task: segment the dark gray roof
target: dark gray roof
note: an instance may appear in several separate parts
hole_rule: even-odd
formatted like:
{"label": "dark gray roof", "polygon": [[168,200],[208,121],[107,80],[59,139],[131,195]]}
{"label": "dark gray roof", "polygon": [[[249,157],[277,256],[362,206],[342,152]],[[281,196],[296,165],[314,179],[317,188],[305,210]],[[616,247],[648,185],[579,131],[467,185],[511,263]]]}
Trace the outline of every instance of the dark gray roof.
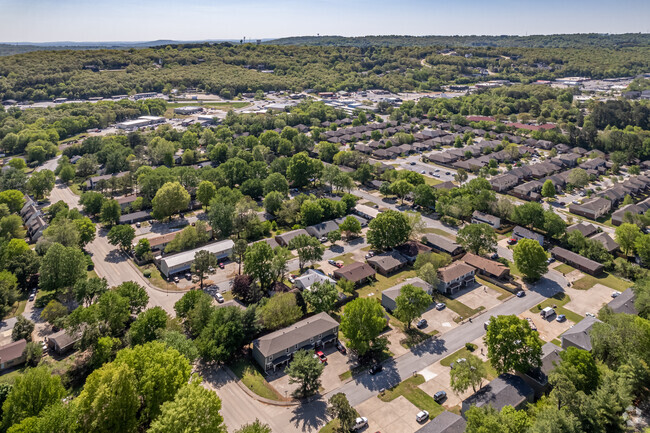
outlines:
{"label": "dark gray roof", "polygon": [[428,292],[431,290],[431,286],[423,280],[418,277],[414,277],[406,280],[390,288],[383,291],[381,296],[385,296],[390,299],[394,300],[398,297],[401,292],[401,289],[406,285],[410,284],[414,286],[419,287]]}
{"label": "dark gray roof", "polygon": [[571,226],[566,229],[567,233],[571,233],[573,231],[577,230],[581,232],[583,236],[588,237],[598,232],[598,228],[592,224],[581,222],[575,224]]}
{"label": "dark gray roof", "polygon": [[326,236],[329,232],[333,231],[338,230],[338,224],[334,221],[326,221],[321,223],[306,227],[306,231],[311,235],[319,238],[323,236]]}
{"label": "dark gray roof", "polygon": [[607,304],[614,313],[623,313],[635,315],[639,313],[638,312],[634,305],[635,299],[635,295],[631,287],[623,292]]}
{"label": "dark gray roof", "polygon": [[298,344],[338,327],[338,322],[327,314],[323,312],[311,317],[300,321],[292,325],[261,337],[254,341],[253,344],[262,355],[266,357],[286,350]]}
{"label": "dark gray roof", "polygon": [[589,351],[592,349],[592,345],[590,335],[590,331],[595,323],[600,323],[601,321],[594,317],[586,317],[564,333],[562,336],[562,347],[565,348],[569,346],[574,346]]}
{"label": "dark gray roof", "polygon": [[368,264],[381,269],[389,272],[393,270],[406,263],[407,259],[398,252],[393,250],[376,255],[372,257],[367,260]]}
{"label": "dark gray roof", "polygon": [[466,422],[460,415],[447,411],[445,411],[437,416],[418,430],[415,433],[464,433],[466,426]]}
{"label": "dark gray roof", "polygon": [[499,412],[504,406],[509,405],[516,408],[535,393],[533,390],[521,377],[511,374],[506,373],[501,375],[482,388],[476,393],[464,400],[463,407],[475,406],[481,407],[489,404]]}

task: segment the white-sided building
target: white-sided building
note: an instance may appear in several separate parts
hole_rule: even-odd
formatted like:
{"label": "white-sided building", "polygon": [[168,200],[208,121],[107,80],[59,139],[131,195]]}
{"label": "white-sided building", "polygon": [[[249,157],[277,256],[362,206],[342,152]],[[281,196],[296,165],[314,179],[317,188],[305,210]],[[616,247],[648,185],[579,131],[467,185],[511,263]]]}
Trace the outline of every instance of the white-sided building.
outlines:
{"label": "white-sided building", "polygon": [[118,129],[131,130],[135,130],[144,127],[160,124],[165,122],[165,118],[157,116],[141,116],[139,118],[118,123],[116,126]]}
{"label": "white-sided building", "polygon": [[300,276],[294,279],[294,285],[301,290],[309,290],[314,283],[318,282],[320,283],[329,282],[334,285],[336,285],[336,281],[323,273],[322,271],[314,269],[309,269]]}
{"label": "white-sided building", "polygon": [[182,272],[189,270],[194,260],[196,253],[203,250],[207,250],[219,260],[227,258],[231,255],[234,244],[232,240],[228,239],[210,244],[204,245],[198,248],[161,258],[159,264],[160,271],[167,277]]}

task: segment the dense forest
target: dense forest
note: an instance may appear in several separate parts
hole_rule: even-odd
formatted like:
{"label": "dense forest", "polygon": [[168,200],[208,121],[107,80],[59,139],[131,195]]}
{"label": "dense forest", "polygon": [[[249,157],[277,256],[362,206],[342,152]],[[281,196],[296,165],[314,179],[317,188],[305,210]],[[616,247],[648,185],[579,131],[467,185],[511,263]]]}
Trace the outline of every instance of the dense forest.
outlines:
{"label": "dense forest", "polygon": [[231,98],[243,92],[282,90],[298,91],[308,89],[330,91],[380,88],[392,91],[435,91],[445,84],[466,84],[498,78],[525,83],[537,80],[579,75],[600,78],[636,75],[650,71],[650,47],[647,43],[625,48],[601,46],[583,50],[575,48],[458,48],[455,53],[443,52],[441,47],[330,47],[263,45],[221,43],[173,45],[151,48],[120,50],[83,50],[43,51],[0,57],[0,99],[45,100],[59,97],[82,98],[152,91],[168,92],[175,88],[193,88]]}
{"label": "dense forest", "polygon": [[637,33],[617,34],[565,34],[521,36],[511,35],[490,36],[486,35],[450,36],[417,36],[389,35],[354,37],[332,36],[312,36],[290,37],[272,40],[269,44],[281,45],[349,46],[359,47],[384,46],[394,47],[403,46],[415,46],[476,47],[489,46],[493,47],[556,48],[571,48],[604,47],[616,48],[634,46],[647,46],[650,42],[650,35]]}

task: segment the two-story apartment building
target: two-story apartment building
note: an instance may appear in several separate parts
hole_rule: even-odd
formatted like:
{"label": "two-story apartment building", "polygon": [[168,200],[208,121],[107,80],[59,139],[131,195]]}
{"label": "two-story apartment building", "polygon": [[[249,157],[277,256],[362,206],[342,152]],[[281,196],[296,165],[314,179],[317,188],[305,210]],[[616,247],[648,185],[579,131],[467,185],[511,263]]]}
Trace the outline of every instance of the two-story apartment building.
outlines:
{"label": "two-story apartment building", "polygon": [[253,341],[252,356],[265,372],[273,371],[286,365],[290,362],[294,353],[299,350],[312,350],[317,347],[332,343],[337,343],[339,323],[327,314],[322,312],[292,325],[261,337]]}
{"label": "two-story apartment building", "polygon": [[453,294],[475,281],[475,268],[462,261],[457,261],[446,267],[439,269],[439,283],[438,288],[440,292],[449,295]]}

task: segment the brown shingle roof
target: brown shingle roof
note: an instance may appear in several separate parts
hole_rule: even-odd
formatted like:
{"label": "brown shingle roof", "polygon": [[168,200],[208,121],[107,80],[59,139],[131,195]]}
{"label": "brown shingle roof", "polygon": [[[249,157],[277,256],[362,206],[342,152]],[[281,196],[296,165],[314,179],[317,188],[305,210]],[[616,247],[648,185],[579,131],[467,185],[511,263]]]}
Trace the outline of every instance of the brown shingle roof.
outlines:
{"label": "brown shingle roof", "polygon": [[371,266],[366,263],[355,262],[355,263],[348,265],[342,267],[334,272],[334,275],[339,278],[344,278],[355,283],[363,280],[376,274],[375,270]]}
{"label": "brown shingle roof", "polygon": [[457,261],[446,267],[439,269],[440,277],[443,282],[449,282],[468,274],[474,271],[474,267],[471,266],[461,261]]}
{"label": "brown shingle roof", "polygon": [[508,274],[509,274],[509,268],[501,263],[470,253],[467,253],[462,259],[462,261],[497,278],[501,278]]}
{"label": "brown shingle roof", "polygon": [[25,350],[26,344],[26,339],[21,339],[19,340],[0,347],[0,362],[5,364],[9,362],[20,358]]}

